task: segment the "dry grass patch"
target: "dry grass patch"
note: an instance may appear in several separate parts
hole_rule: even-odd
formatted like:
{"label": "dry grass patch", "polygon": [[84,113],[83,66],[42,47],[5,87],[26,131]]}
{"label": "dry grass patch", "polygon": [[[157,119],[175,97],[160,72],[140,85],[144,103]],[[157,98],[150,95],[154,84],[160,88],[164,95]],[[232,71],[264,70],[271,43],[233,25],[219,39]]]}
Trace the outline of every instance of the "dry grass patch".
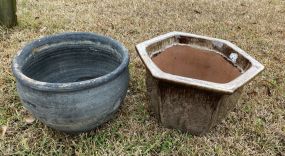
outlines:
{"label": "dry grass patch", "polygon": [[[40,154],[55,155],[91,155],[193,155],[197,154],[208,155],[285,155],[285,149],[285,54],[285,0],[241,0],[235,1],[219,0],[215,1],[207,0],[196,1],[192,0],[161,0],[157,1],[135,0],[104,0],[100,1],[90,0],[77,1],[73,0],[66,1],[60,0],[18,0],[18,15],[19,25],[9,30],[0,27],[0,127],[6,126],[7,130],[0,140],[0,155],[36,155]],[[25,122],[25,117],[27,113],[22,106],[17,95],[15,87],[15,80],[11,73],[11,59],[19,49],[29,41],[42,36],[67,31],[90,31],[110,36],[122,42],[129,50],[131,57],[130,69],[131,77],[129,91],[124,104],[121,108],[116,119],[89,133],[73,136],[69,136],[53,130],[36,121],[31,124]],[[145,107],[147,102],[144,80],[144,68],[134,49],[135,44],[158,35],[174,30],[194,33],[226,39],[235,43],[265,65],[265,71],[252,82],[246,86],[240,102],[232,113],[220,124],[204,137],[196,137],[174,130],[166,129],[158,125],[154,118],[150,117]]]}

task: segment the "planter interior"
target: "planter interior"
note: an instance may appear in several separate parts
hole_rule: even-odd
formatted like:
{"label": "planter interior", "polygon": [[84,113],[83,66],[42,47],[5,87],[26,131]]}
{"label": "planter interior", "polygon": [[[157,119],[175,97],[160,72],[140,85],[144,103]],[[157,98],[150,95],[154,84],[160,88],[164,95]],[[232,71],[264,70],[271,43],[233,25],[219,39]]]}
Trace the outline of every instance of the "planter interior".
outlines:
{"label": "planter interior", "polygon": [[263,70],[263,66],[245,52],[233,44],[224,40],[180,32],[172,32],[167,34],[159,36],[139,44],[136,47],[138,53],[147,69],[147,74],[146,81],[148,92],[150,98],[149,107],[150,109],[164,126],[190,132],[196,135],[203,134],[207,132],[227,115],[230,110],[234,108],[238,101],[244,85],[260,72]]}
{"label": "planter interior", "polygon": [[55,44],[48,47],[37,50],[35,50],[31,59],[28,59],[22,69],[23,74],[32,79],[39,81],[51,83],[65,83],[78,82],[97,78],[107,74],[113,71],[121,64],[122,60],[122,56],[115,53],[113,53],[106,49],[99,48],[94,44],[77,44],[70,42],[72,43],[68,43],[60,45]]}
{"label": "planter interior", "polygon": [[231,81],[239,76],[244,71],[237,66],[229,60],[229,61],[222,55],[216,52],[208,50],[204,50],[186,45],[178,44],[167,48],[156,54],[151,56],[153,61],[158,67],[160,69],[164,72],[185,77],[208,81],[218,83],[226,83]]}

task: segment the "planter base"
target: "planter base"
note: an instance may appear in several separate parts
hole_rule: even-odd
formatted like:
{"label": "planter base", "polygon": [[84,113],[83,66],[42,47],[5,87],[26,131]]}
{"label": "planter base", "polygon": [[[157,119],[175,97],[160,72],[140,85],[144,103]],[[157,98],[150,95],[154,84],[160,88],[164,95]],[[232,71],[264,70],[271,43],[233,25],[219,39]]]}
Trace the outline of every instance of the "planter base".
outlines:
{"label": "planter base", "polygon": [[149,72],[147,71],[146,83],[147,87],[148,96],[150,100],[149,103],[149,109],[155,116],[163,126],[189,132],[195,135],[201,135],[206,133],[214,126],[219,123],[222,119],[226,117],[229,112],[235,107],[242,92],[242,87],[232,94],[223,94],[194,88],[190,86],[185,86],[171,82],[164,81],[153,78]]}

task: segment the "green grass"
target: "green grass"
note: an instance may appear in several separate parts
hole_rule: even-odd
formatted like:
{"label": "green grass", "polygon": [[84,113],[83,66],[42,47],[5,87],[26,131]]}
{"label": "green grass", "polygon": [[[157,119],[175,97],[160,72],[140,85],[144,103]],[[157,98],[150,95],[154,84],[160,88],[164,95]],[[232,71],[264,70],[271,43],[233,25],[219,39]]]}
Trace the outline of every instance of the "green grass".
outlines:
{"label": "green grass", "polygon": [[[259,1],[249,0],[227,1],[219,0],[215,1],[205,0],[200,1],[172,0],[147,1],[133,0],[107,0],[97,1],[87,0],[79,1],[41,0],[37,1],[29,0],[20,0],[18,4],[18,17],[19,25],[11,29],[0,28],[0,126],[8,126],[5,136],[0,138],[0,155],[141,155],[285,155],[285,149],[285,52],[285,0],[263,0]],[[21,104],[17,94],[15,80],[11,72],[11,61],[16,52],[28,42],[41,36],[68,31],[90,31],[110,36],[122,42],[129,50],[131,58],[130,67],[131,79],[128,94],[115,119],[90,132],[74,136],[70,136],[50,129],[37,120],[31,124],[25,123],[25,118],[28,114]],[[175,30],[221,38],[231,41],[236,44],[265,65],[266,70],[244,88],[244,92],[235,109],[230,113],[226,119],[205,136],[198,137],[177,131],[161,127],[147,111],[147,103],[144,67],[136,53],[134,46],[138,43],[164,33]]]}

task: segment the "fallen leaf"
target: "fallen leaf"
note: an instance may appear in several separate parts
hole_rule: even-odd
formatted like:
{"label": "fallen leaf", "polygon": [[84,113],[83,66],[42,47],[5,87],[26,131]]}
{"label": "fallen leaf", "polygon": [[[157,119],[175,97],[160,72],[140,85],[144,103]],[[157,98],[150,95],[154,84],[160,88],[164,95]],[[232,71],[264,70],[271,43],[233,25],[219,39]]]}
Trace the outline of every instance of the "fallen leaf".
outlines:
{"label": "fallen leaf", "polygon": [[202,12],[198,10],[194,10],[195,13],[197,14],[201,14]]}
{"label": "fallen leaf", "polygon": [[238,28],[236,29],[241,30],[241,27],[239,26],[236,27]]}
{"label": "fallen leaf", "polygon": [[1,126],[0,133],[1,131],[1,137],[4,137],[6,132],[8,128],[8,126]]}
{"label": "fallen leaf", "polygon": [[247,94],[249,97],[253,97],[258,95],[257,91],[253,90],[253,91],[247,93]]}
{"label": "fallen leaf", "polygon": [[32,124],[35,120],[35,118],[31,115],[28,116],[24,118],[26,123],[28,124]]}
{"label": "fallen leaf", "polygon": [[44,27],[40,29],[40,32],[45,32],[47,28],[48,27]]}

